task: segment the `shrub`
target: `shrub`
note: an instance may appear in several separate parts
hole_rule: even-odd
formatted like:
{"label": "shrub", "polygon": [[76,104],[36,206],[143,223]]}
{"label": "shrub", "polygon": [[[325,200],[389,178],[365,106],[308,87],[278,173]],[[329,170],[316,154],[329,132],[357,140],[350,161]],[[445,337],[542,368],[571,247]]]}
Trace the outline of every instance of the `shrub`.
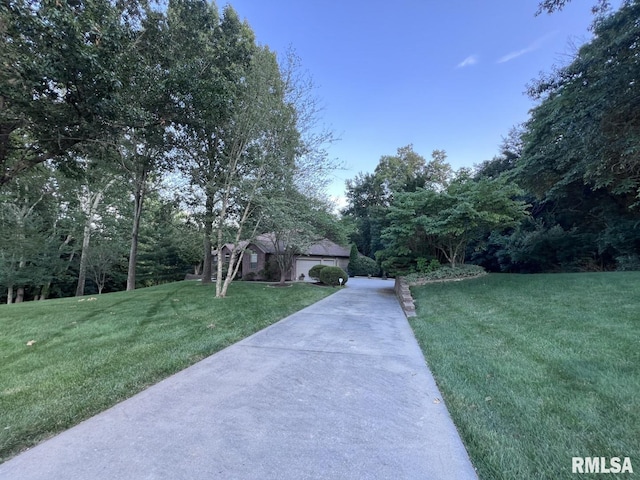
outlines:
{"label": "shrub", "polygon": [[249,272],[242,277],[242,280],[247,281],[254,281],[256,278],[256,272]]}
{"label": "shrub", "polygon": [[349,263],[350,275],[355,276],[369,276],[367,275],[376,276],[380,274],[380,268],[375,260],[365,256],[360,256]]}
{"label": "shrub", "polygon": [[429,260],[425,257],[421,257],[416,260],[417,268],[417,273],[429,273],[439,269],[441,266],[440,262],[436,259]]}
{"label": "shrub", "polygon": [[636,255],[627,255],[625,256],[620,256],[616,257],[616,261],[617,265],[616,270],[621,271],[636,271],[640,270],[640,256]]}
{"label": "shrub", "polygon": [[455,279],[470,278],[486,274],[486,272],[481,266],[469,264],[471,265],[462,265],[455,267],[445,266],[441,267],[436,270],[426,273],[415,273],[405,276],[406,279],[409,284],[419,284],[422,282],[437,280],[444,280]]}
{"label": "shrub", "polygon": [[309,271],[309,277],[314,279],[315,281],[319,282],[320,280],[320,272],[325,268],[327,268],[327,265],[314,265]]}
{"label": "shrub", "polygon": [[276,262],[274,258],[270,257],[266,263],[263,269],[258,272],[258,276],[262,278],[263,280],[268,281],[278,281],[280,278],[280,272]]}
{"label": "shrub", "polygon": [[328,266],[319,264],[314,266],[309,270],[309,277],[317,281],[320,281],[320,272],[325,268]]}
{"label": "shrub", "polygon": [[320,281],[326,285],[337,286],[341,285],[339,279],[343,278],[342,285],[347,284],[348,277],[347,273],[339,267],[334,267],[326,266],[321,270],[320,275]]}

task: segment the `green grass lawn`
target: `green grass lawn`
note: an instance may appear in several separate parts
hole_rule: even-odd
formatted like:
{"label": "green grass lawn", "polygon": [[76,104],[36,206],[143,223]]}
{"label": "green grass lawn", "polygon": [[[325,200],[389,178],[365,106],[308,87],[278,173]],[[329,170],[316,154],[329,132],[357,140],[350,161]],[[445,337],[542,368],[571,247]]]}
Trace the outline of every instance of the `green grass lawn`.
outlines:
{"label": "green grass lawn", "polygon": [[[572,457],[630,457],[635,475],[640,474],[640,272],[526,275],[494,274],[468,281],[434,284],[411,288],[417,304],[417,316],[411,322],[413,328],[479,475],[482,480],[527,479],[602,478],[602,475],[576,475],[571,473]],[[633,478],[627,474],[617,474],[614,478]]]}
{"label": "green grass lawn", "polygon": [[204,286],[197,282],[180,282],[151,288],[92,297],[74,298],[0,306],[0,461],[107,408],[170,375],[324,297],[337,290],[297,283],[289,288],[272,288],[264,284],[236,282],[232,284],[226,299],[214,299],[215,286]]}

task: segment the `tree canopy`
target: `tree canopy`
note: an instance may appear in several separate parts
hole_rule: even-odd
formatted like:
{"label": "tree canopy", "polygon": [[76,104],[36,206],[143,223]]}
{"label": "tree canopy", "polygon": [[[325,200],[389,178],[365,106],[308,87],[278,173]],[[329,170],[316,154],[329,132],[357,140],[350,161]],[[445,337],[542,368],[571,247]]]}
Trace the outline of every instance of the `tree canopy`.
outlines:
{"label": "tree canopy", "polygon": [[[19,0],[0,3],[0,47],[3,53],[0,74],[0,214],[0,279],[8,302],[31,298],[117,289],[126,281],[126,288],[183,277],[191,269],[212,281],[212,251],[230,242],[240,246],[258,233],[272,205],[289,192],[321,198],[322,192],[309,186],[323,186],[330,163],[323,146],[333,134],[314,128],[318,113],[309,78],[298,71],[299,62],[291,51],[282,57],[258,43],[252,30],[228,4],[221,12],[215,3],[202,0],[170,0],[160,9],[145,0]],[[234,251],[227,271],[219,261],[216,274],[216,295],[222,297],[234,277],[242,251]],[[317,218],[323,218],[329,207],[317,207]]]}

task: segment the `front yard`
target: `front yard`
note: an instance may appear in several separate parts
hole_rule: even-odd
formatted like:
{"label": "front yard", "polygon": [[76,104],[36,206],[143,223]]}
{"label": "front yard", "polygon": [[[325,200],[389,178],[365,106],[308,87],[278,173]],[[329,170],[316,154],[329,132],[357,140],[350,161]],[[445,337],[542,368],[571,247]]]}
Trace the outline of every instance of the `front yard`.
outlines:
{"label": "front yard", "polygon": [[0,306],[0,462],[42,440],[72,426],[188,366],[337,291],[299,283],[285,289],[271,288],[264,284],[232,283],[227,299],[214,299],[214,286],[204,286],[194,281],[175,283],[129,292]]}
{"label": "front yard", "polygon": [[[417,317],[410,321],[473,462],[482,480],[577,478],[571,473],[573,457],[630,457],[636,476],[640,471],[640,272],[533,275],[494,274],[462,282],[440,283],[411,288],[417,307]],[[597,475],[577,475],[581,478],[602,478]],[[625,472],[614,478],[633,478]]]}

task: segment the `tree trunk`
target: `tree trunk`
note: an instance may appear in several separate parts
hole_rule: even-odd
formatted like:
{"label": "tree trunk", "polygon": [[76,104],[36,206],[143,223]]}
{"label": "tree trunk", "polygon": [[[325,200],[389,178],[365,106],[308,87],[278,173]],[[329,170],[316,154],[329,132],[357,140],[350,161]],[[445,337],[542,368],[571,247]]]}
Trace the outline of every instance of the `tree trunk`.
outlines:
{"label": "tree trunk", "polygon": [[[224,258],[222,253],[223,243],[223,227],[222,223],[224,220],[225,213],[227,209],[227,196],[225,196],[221,208],[221,218],[219,220],[216,233],[218,254],[217,263],[216,292],[216,298],[223,298],[226,294],[226,282],[224,282],[224,287],[222,278]],[[229,261],[232,262],[231,255]]]}
{"label": "tree trunk", "polygon": [[146,191],[147,170],[145,168],[141,175],[140,181],[137,182],[134,194],[134,214],[131,238],[131,242],[128,266],[127,281],[126,291],[130,291],[135,290],[136,280],[136,271],[140,221],[142,213],[144,199]]}
{"label": "tree trunk", "polygon": [[7,304],[12,304],[13,302],[13,294],[14,290],[13,285],[9,285],[11,286],[8,286],[7,300]]}
{"label": "tree trunk", "polygon": [[[212,254],[211,250],[212,246],[211,243],[210,232],[207,232],[207,228],[205,228],[205,232],[203,244],[204,248],[202,275],[202,280],[200,281],[204,284],[211,284],[212,272]],[[218,261],[220,261],[220,252],[218,252]]]}
{"label": "tree trunk", "polygon": [[90,213],[88,216],[87,221],[84,227],[82,247],[78,275],[78,282],[75,294],[75,296],[83,296],[86,282],[87,260],[90,242],[91,232],[91,223],[93,215]]}
{"label": "tree trunk", "polygon": [[[16,292],[16,296],[15,303],[22,303],[24,300],[24,286],[22,285],[17,288]],[[22,257],[19,263],[19,268],[20,270],[26,267],[26,260]]]}
{"label": "tree trunk", "polygon": [[48,281],[42,286],[39,298],[39,300],[43,300],[47,299],[49,294],[52,281]]}
{"label": "tree trunk", "polygon": [[[213,218],[214,201],[211,195],[207,194],[205,209],[204,241],[203,242],[204,250],[202,274],[202,284],[210,284],[212,276],[212,257],[211,250],[212,244]],[[221,263],[221,252],[218,250],[218,263]]]}
{"label": "tree trunk", "polygon": [[79,270],[78,279],[78,283],[76,291],[76,296],[83,296],[86,282],[86,274],[88,253],[91,233],[91,226],[93,222],[95,213],[98,207],[101,202],[105,192],[115,183],[115,178],[114,180],[109,181],[103,189],[97,192],[93,198],[93,202],[91,199],[91,195],[89,195],[88,209],[86,221],[83,234],[83,239]]}
{"label": "tree trunk", "polygon": [[222,239],[222,229],[223,228],[219,227],[218,232],[218,240],[217,244],[218,248],[217,267],[216,272],[216,298],[220,298],[226,296],[223,292],[223,282],[222,275],[223,271],[224,257],[222,253],[222,246],[223,248]]}
{"label": "tree trunk", "polygon": [[[220,297],[225,297],[229,286],[238,273],[241,264],[241,260],[246,250],[246,244],[245,247],[240,249],[239,251],[234,250],[233,254],[230,257],[228,269],[227,273],[227,277],[222,287],[221,293]],[[238,234],[236,238],[236,244],[240,243]],[[241,232],[241,228],[239,231]]]}

